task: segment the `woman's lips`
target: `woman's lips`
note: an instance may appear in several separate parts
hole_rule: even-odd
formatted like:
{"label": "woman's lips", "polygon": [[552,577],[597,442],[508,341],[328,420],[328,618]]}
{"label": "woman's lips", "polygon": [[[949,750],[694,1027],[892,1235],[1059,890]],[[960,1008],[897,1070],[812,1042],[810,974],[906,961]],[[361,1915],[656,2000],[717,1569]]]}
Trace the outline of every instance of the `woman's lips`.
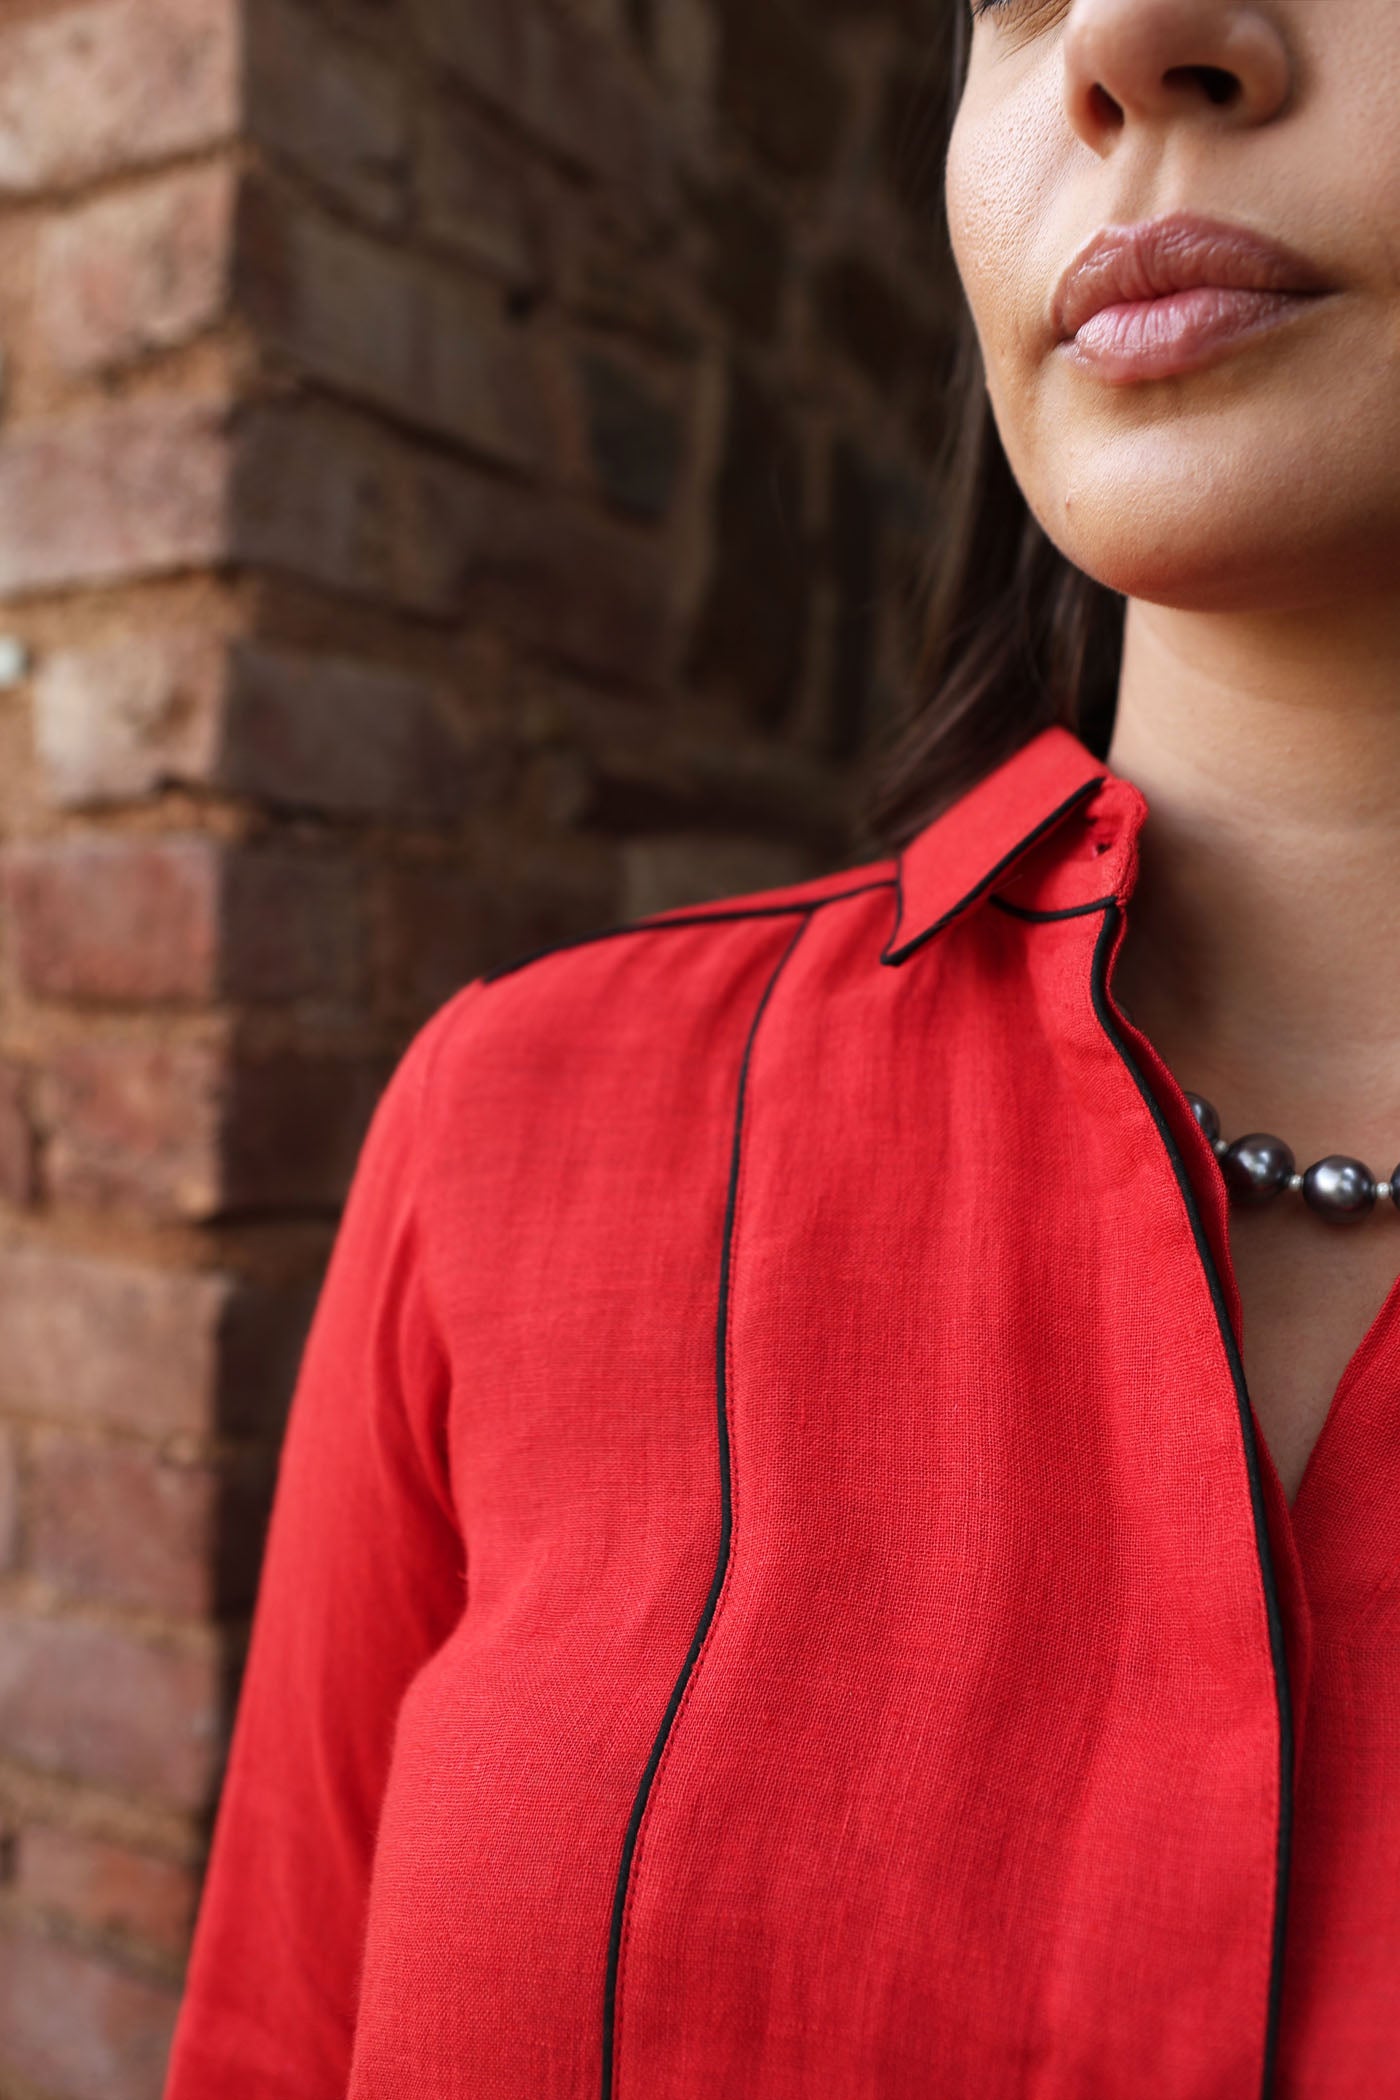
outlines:
{"label": "woman's lips", "polygon": [[1201,368],[1218,359],[1243,340],[1271,329],[1328,294],[1312,292],[1267,291],[1201,284],[1152,299],[1105,306],[1089,317],[1061,347],[1070,360],[1101,379],[1116,383],[1172,376]]}

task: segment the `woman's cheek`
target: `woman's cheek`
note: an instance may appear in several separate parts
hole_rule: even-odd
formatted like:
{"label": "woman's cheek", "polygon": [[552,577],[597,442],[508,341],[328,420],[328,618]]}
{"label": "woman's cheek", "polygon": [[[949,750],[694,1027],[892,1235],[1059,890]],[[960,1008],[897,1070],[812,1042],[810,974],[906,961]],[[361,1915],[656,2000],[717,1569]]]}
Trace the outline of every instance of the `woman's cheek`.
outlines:
{"label": "woman's cheek", "polygon": [[1013,181],[1011,173],[1017,162],[1010,138],[999,147],[1003,127],[961,120],[953,135],[947,166],[949,235],[990,380],[996,371],[1007,381],[1037,288],[1029,279],[1027,250],[1026,169]]}

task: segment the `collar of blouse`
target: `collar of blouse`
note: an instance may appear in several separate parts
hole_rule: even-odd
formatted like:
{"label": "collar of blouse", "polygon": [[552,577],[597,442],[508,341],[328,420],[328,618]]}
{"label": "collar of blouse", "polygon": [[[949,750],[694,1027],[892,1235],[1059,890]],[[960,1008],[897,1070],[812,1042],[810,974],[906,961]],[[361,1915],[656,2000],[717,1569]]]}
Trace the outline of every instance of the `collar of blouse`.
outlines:
{"label": "collar of blouse", "polygon": [[1149,808],[1140,790],[1105,765],[1069,729],[1055,724],[1042,730],[915,835],[898,857],[897,911],[894,929],[880,959],[888,965],[901,965],[951,923],[995,892],[1014,907],[1043,915],[1088,910],[1114,897],[1123,905],[1131,894],[1137,871],[1139,834]]}

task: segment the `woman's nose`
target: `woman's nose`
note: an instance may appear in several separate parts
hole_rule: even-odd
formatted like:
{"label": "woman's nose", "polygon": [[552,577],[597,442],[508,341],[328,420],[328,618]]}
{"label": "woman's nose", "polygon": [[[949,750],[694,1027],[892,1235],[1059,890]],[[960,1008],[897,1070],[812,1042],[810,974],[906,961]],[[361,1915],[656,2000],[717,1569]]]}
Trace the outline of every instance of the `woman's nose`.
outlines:
{"label": "woman's nose", "polygon": [[1286,106],[1294,85],[1294,62],[1282,29],[1266,8],[1237,0],[1073,0],[1064,36],[1066,110],[1073,129],[1097,154],[1106,155],[1129,125],[1209,122],[1234,128],[1267,123]]}

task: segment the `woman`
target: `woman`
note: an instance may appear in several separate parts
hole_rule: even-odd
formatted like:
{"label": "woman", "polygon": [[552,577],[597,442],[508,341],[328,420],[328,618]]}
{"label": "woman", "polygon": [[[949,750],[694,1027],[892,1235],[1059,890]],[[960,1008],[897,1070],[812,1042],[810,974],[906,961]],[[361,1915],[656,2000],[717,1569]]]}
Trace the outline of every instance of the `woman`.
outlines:
{"label": "woman", "polygon": [[1400,216],[1400,14],[1372,0],[977,0],[947,168],[949,220],[971,320],[955,526],[942,553],[925,699],[879,793],[879,856],[813,882],[614,927],[475,979],[421,1031],[378,1108],[325,1285],[292,1411],[250,1661],[169,2085],[170,2100],[907,2099],[1346,2099],[1400,2094],[1400,1292],[1396,1292],[1400,886],[1386,857],[1400,829],[1400,279],[1392,230]]}

